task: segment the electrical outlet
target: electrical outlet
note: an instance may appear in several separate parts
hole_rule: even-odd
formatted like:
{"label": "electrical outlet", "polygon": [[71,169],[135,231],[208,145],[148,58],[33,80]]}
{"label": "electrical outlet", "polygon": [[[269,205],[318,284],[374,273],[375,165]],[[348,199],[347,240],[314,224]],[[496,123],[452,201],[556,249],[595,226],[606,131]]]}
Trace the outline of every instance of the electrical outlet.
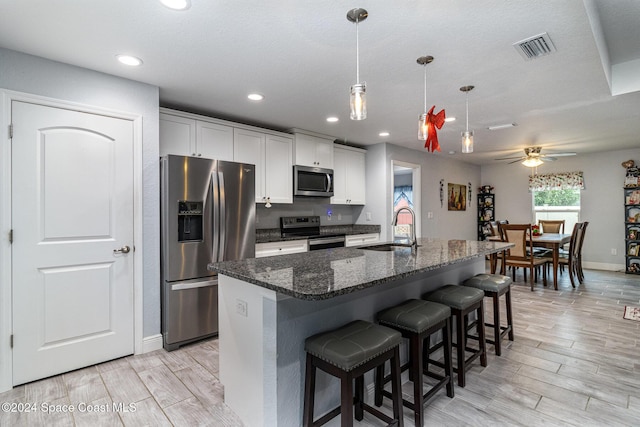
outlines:
{"label": "electrical outlet", "polygon": [[242,315],[240,316],[248,317],[248,303],[245,301],[238,299],[236,299],[236,310],[237,314]]}
{"label": "electrical outlet", "polygon": [[611,248],[611,255],[617,255],[617,249],[615,248]]}
{"label": "electrical outlet", "polygon": [[337,216],[338,221],[342,220],[342,215],[339,213]]}
{"label": "electrical outlet", "polygon": [[367,221],[371,221],[372,219],[372,214],[369,212],[367,212],[366,215],[366,219]]}
{"label": "electrical outlet", "polygon": [[427,218],[429,219],[433,219],[433,212],[429,211],[427,214]]}

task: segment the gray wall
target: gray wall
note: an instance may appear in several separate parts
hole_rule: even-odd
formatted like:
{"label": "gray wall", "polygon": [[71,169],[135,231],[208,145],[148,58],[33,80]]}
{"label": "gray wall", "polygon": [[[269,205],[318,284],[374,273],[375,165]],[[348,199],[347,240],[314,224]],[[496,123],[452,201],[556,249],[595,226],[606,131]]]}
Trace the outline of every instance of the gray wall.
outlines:
{"label": "gray wall", "polygon": [[[458,239],[477,240],[477,212],[476,193],[480,183],[480,167],[460,161],[462,154],[455,157],[439,154],[429,153],[422,149],[410,149],[386,143],[368,147],[366,171],[367,183],[367,203],[357,219],[357,223],[368,224],[373,223],[366,221],[366,213],[370,211],[374,223],[381,224],[381,235],[383,239],[391,239],[390,223],[392,218],[391,210],[392,198],[391,179],[393,172],[391,165],[392,160],[400,161],[421,165],[421,237],[440,237]],[[472,190],[472,199],[465,211],[447,211],[447,183],[453,183],[467,185],[470,181]],[[442,207],[440,201],[440,179],[444,179],[445,199]],[[433,214],[433,218],[428,218],[429,211]]]}
{"label": "gray wall", "polygon": [[159,164],[158,160],[159,100],[159,91],[157,87],[9,50],[0,48],[0,88],[68,101],[135,114],[142,115],[143,153],[143,243],[144,247],[143,262],[144,323],[143,337],[160,334],[159,220]]}
{"label": "gray wall", "polygon": [[[631,159],[640,162],[640,149],[627,150],[579,155],[572,157],[563,157],[554,162],[548,162],[539,167],[537,172],[541,174],[561,172],[584,171],[585,189],[581,193],[581,221],[589,221],[583,249],[583,260],[588,267],[606,269],[623,269],[625,262],[623,188],[625,169],[620,166],[622,162]],[[484,166],[481,171],[482,185],[494,185],[496,218],[507,219],[511,222],[530,223],[533,219],[532,195],[528,190],[528,178],[532,170],[518,163]],[[612,248],[617,250],[617,255],[610,254]]]}

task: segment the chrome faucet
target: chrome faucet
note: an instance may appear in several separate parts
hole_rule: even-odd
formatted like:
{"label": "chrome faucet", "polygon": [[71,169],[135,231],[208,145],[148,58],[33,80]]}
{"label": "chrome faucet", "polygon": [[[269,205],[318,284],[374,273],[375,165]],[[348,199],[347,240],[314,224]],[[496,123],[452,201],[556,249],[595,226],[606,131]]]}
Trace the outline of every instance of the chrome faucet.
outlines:
{"label": "chrome faucet", "polygon": [[418,246],[417,242],[416,231],[416,221],[415,212],[411,208],[404,206],[406,207],[402,207],[395,211],[391,225],[396,227],[398,219],[398,215],[401,211],[406,210],[411,214],[412,220],[411,230],[412,230],[410,245],[415,252]]}

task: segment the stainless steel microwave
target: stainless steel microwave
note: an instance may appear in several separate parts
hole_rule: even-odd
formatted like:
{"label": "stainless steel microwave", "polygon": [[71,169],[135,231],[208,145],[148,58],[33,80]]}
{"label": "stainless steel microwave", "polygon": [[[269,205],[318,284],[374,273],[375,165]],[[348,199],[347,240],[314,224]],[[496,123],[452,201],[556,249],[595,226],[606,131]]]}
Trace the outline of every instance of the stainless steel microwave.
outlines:
{"label": "stainless steel microwave", "polygon": [[295,165],[293,168],[294,196],[305,196],[326,197],[330,197],[334,195],[333,187],[333,170],[314,167]]}

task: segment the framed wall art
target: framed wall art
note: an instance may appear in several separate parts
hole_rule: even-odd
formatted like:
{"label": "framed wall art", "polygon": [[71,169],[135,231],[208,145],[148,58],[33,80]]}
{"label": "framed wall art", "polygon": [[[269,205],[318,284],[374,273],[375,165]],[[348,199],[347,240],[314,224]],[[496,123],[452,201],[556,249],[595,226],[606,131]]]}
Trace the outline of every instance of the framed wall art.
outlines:
{"label": "framed wall art", "polygon": [[448,183],[448,211],[466,211],[466,199],[467,185],[461,184]]}

